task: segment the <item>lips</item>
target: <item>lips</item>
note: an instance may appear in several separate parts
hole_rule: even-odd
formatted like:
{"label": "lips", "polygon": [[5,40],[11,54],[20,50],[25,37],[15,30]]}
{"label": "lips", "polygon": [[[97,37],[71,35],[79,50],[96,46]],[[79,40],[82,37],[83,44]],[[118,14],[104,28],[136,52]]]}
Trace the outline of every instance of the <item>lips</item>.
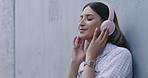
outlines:
{"label": "lips", "polygon": [[80,33],[82,33],[86,31],[88,29],[79,29]]}

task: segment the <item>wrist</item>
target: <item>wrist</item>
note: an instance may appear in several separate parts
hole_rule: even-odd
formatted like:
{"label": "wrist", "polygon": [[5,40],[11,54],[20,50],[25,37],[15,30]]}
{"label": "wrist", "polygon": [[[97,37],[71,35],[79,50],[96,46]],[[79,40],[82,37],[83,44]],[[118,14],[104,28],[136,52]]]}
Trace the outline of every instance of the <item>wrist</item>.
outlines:
{"label": "wrist", "polygon": [[96,60],[96,58],[94,57],[88,56],[87,55],[85,60],[87,61],[91,61],[95,62]]}
{"label": "wrist", "polygon": [[88,65],[89,67],[94,68],[95,68],[96,64],[96,62],[88,60],[89,61],[85,61],[84,64],[84,66]]}
{"label": "wrist", "polygon": [[77,61],[71,60],[70,65],[75,67],[79,67],[79,66],[81,63]]}

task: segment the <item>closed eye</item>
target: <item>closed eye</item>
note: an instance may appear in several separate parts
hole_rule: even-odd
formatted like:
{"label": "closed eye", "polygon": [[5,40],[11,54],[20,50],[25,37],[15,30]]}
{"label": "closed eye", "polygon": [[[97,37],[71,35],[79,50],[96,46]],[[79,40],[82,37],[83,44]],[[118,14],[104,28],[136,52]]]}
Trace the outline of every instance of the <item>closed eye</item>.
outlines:
{"label": "closed eye", "polygon": [[91,21],[93,19],[88,19],[86,20]]}

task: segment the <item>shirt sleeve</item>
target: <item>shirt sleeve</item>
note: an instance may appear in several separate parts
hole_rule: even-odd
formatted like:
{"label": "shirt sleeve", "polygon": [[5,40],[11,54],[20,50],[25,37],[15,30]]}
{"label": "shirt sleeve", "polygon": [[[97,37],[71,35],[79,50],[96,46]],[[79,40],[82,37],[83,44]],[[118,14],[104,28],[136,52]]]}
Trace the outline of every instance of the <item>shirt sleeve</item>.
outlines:
{"label": "shirt sleeve", "polygon": [[131,54],[128,49],[122,48],[124,49],[120,49],[114,50],[117,52],[112,52],[112,54],[109,54],[111,55],[107,57],[107,61],[105,60],[102,66],[101,66],[99,74],[96,74],[98,75],[94,78],[132,78],[132,58]]}

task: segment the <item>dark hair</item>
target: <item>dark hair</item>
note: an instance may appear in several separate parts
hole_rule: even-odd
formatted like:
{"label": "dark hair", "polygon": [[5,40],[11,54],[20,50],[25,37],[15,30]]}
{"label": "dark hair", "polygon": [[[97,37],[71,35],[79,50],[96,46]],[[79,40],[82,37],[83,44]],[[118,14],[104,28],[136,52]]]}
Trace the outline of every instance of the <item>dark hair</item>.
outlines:
{"label": "dark hair", "polygon": [[[128,43],[126,39],[122,33],[119,27],[117,17],[115,11],[114,13],[114,20],[113,20],[115,24],[115,30],[112,35],[109,36],[108,41],[109,42],[118,46],[123,47],[124,47],[130,50],[129,44]],[[104,21],[108,19],[109,15],[109,11],[108,6],[100,2],[90,2],[92,3],[88,3],[88,4],[84,6],[83,10],[88,6],[102,18],[102,21]]]}

